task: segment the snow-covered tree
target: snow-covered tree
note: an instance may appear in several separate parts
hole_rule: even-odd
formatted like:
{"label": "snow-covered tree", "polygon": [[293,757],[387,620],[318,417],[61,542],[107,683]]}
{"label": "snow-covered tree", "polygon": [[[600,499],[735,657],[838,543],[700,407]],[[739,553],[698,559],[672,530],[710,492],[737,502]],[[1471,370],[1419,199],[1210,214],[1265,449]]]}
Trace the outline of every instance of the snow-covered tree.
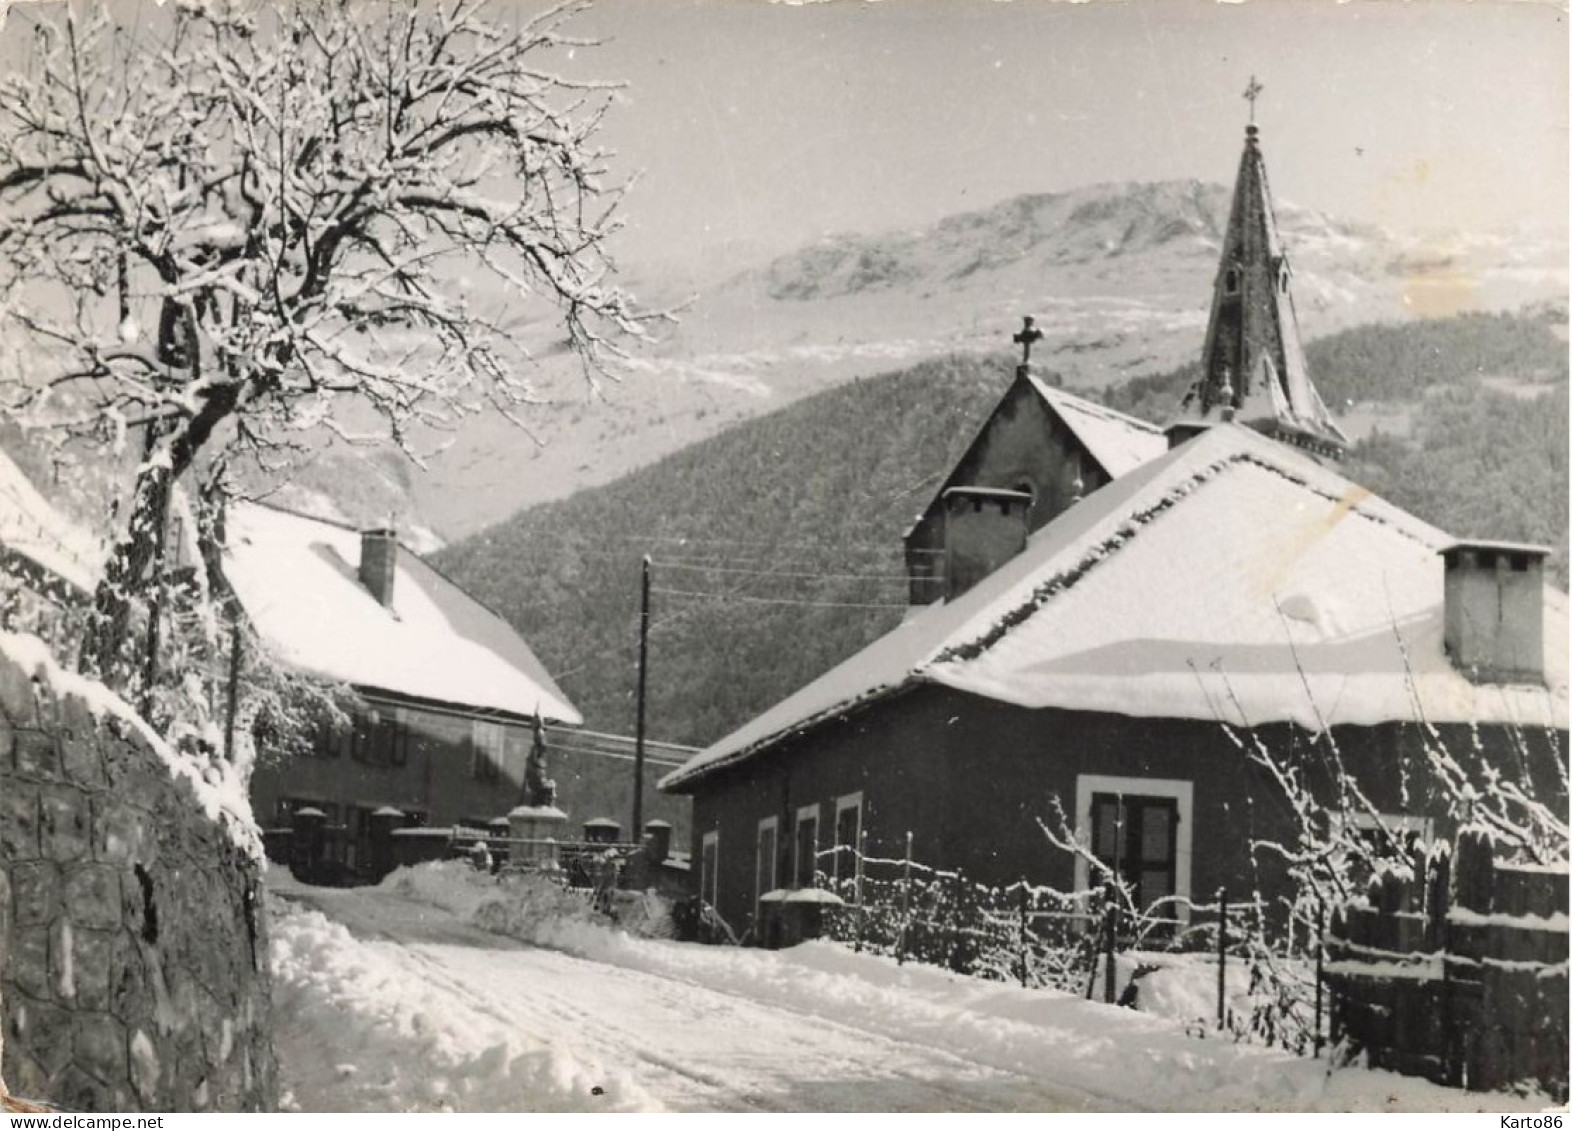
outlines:
{"label": "snow-covered tree", "polygon": [[0,338],[29,340],[32,360],[3,392],[6,410],[53,437],[111,444],[134,467],[83,655],[87,666],[122,687],[136,666],[127,653],[138,593],[160,552],[171,485],[193,469],[216,476],[235,455],[276,466],[326,431],[359,439],[382,436],[416,457],[432,435],[486,409],[510,415],[532,401],[532,359],[518,332],[524,321],[549,317],[558,327],[551,346],[577,353],[590,380],[647,321],[615,285],[606,248],[626,183],[606,180],[608,155],[595,144],[612,86],[557,73],[584,42],[567,36],[563,25],[585,5],[574,1],[529,19],[495,18],[479,0],[373,5],[337,0],[299,0],[285,7],[256,0],[178,0],[171,10],[114,10],[91,2],[11,12],[5,35],[32,35],[25,66],[0,77]]}

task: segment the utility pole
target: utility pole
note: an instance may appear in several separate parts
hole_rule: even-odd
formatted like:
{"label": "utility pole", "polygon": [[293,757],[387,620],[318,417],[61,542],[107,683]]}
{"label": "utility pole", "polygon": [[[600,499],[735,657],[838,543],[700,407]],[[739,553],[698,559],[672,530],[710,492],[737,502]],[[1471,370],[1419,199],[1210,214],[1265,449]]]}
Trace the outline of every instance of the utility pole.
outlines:
{"label": "utility pole", "polygon": [[631,841],[636,844],[642,842],[643,814],[643,788],[645,740],[647,668],[651,566],[651,558],[646,554],[642,560],[640,629],[634,771]]}

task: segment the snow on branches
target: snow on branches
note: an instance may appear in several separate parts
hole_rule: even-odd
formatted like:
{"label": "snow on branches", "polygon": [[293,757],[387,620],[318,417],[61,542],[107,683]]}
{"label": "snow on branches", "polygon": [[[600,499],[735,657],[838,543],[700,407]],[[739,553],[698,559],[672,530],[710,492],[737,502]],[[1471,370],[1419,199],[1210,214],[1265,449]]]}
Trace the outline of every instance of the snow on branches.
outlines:
{"label": "snow on branches", "polygon": [[416,459],[432,435],[484,410],[510,415],[536,398],[522,318],[554,322],[550,343],[578,356],[590,381],[621,355],[620,342],[643,336],[650,318],[614,285],[607,247],[624,193],[595,139],[613,87],[552,72],[571,49],[586,45],[563,30],[584,4],[572,1],[516,25],[491,22],[480,0],[368,7],[337,0],[306,0],[282,9],[253,0],[184,3],[126,25],[100,4],[69,5],[11,20],[8,32],[33,36],[27,66],[0,77],[0,333],[25,335],[40,362],[3,394],[5,409],[33,427],[122,449],[141,441],[125,526],[101,587],[90,664],[110,675],[126,640],[131,592],[150,569],[171,483],[220,452],[278,464],[325,432],[386,437]]}

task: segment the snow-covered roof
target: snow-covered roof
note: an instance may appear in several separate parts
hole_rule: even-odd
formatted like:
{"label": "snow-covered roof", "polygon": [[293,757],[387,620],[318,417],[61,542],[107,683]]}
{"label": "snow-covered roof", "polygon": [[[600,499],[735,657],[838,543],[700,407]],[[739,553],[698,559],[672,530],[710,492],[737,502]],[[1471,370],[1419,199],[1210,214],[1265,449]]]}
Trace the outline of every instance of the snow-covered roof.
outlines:
{"label": "snow-covered roof", "polygon": [[1168,448],[1167,438],[1159,427],[1054,387],[1029,374],[1028,379],[1039,394],[1057,413],[1066,425],[1112,478],[1116,478],[1162,455]]}
{"label": "snow-covered roof", "polygon": [[1567,726],[1568,601],[1564,594],[1545,589],[1546,687],[1474,684],[1459,674],[1443,652],[1443,564],[1438,552],[1457,540],[1376,497],[1298,451],[1236,425],[1220,425],[1101,488],[1032,535],[1025,550],[951,603],[930,606],[857,654],[697,755],[661,782],[669,789],[916,681],[936,683],[1023,706],[1256,724],[1291,721],[1311,729],[1410,720]]}
{"label": "snow-covered roof", "polygon": [[46,500],[16,464],[0,451],[0,547],[22,555],[82,591],[89,592],[95,588],[103,550],[90,535],[66,519]]}
{"label": "snow-covered roof", "polygon": [[246,613],[277,659],[304,672],[374,690],[472,708],[528,716],[538,712],[547,719],[577,725],[583,721],[520,636],[506,623],[409,550],[399,547],[391,610],[380,603],[357,579],[361,533],[345,526],[254,503],[236,503],[227,512],[224,573]]}

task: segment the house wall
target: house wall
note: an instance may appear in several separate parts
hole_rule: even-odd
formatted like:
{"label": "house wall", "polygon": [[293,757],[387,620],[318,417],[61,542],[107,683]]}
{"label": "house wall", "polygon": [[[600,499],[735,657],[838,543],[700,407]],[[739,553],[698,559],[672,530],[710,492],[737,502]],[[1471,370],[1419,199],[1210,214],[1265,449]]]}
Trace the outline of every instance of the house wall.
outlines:
{"label": "house wall", "polygon": [[[1074,479],[1081,477],[1086,495],[1109,481],[1107,473],[1055,416],[1029,382],[1016,379],[967,452],[957,464],[944,486],[958,486],[1029,490],[1035,498],[1028,517],[1028,531],[1035,531],[1072,505]],[[912,577],[910,603],[927,604],[944,597],[943,567],[945,542],[945,516],[942,501],[936,498],[905,540],[908,572]]]}
{"label": "house wall", "polygon": [[945,725],[937,701],[904,695],[826,725],[810,737],[708,779],[694,796],[692,844],[696,888],[704,834],[719,832],[719,912],[739,936],[754,926],[756,842],[760,820],[778,817],[779,878],[784,887],[790,865],[792,836],[799,807],[818,806],[820,850],[833,844],[837,799],[860,791],[863,796],[863,826],[869,855],[896,858],[904,853],[907,830],[914,832],[913,857],[925,860],[938,855],[946,781],[939,729]]}
{"label": "house wall", "polygon": [[424,816],[426,825],[437,826],[504,815],[518,803],[532,737],[529,725],[502,721],[504,765],[494,781],[476,777],[472,718],[424,708],[372,701],[378,711],[400,710],[407,721],[409,738],[403,765],[372,765],[354,758],[347,734],[341,732],[319,747],[317,756],[270,760],[264,755],[252,779],[251,800],[260,825],[287,824],[288,808],[308,803],[325,810],[333,822],[344,821],[347,807],[371,811],[389,805]]}
{"label": "house wall", "polygon": [[[926,865],[960,870],[975,881],[1000,886],[1023,879],[1072,891],[1076,879],[1072,857],[1050,845],[1038,820],[1056,827],[1055,798],[1072,828],[1076,824],[1077,779],[1084,775],[1188,783],[1190,813],[1179,843],[1189,842],[1189,896],[1208,903],[1224,888],[1234,900],[1258,890],[1270,898],[1284,883],[1269,860],[1253,861],[1249,845],[1257,838],[1289,842],[1294,830],[1292,816],[1269,772],[1246,757],[1218,723],[1024,708],[926,684],[701,784],[694,800],[696,854],[703,831],[721,830],[720,909],[735,928],[752,920],[754,838],[759,818],[778,813],[785,847],[797,806],[816,800],[821,806],[821,848],[830,846],[836,796],[860,790],[865,797],[863,820],[871,855],[900,858],[907,830],[913,831],[913,858]],[[1327,744],[1288,724],[1256,728],[1253,738],[1295,760],[1318,792],[1330,799],[1333,765],[1345,766],[1380,812],[1432,815],[1437,834],[1453,832],[1444,809],[1429,792],[1422,748],[1427,735],[1415,725],[1337,728],[1335,759]],[[1568,749],[1564,734],[1523,736],[1540,796],[1566,798],[1553,764]],[[1476,735],[1484,757],[1515,767],[1520,746],[1504,728],[1481,727]],[[1476,733],[1465,727],[1440,727],[1436,738],[1465,763],[1473,754]]]}

